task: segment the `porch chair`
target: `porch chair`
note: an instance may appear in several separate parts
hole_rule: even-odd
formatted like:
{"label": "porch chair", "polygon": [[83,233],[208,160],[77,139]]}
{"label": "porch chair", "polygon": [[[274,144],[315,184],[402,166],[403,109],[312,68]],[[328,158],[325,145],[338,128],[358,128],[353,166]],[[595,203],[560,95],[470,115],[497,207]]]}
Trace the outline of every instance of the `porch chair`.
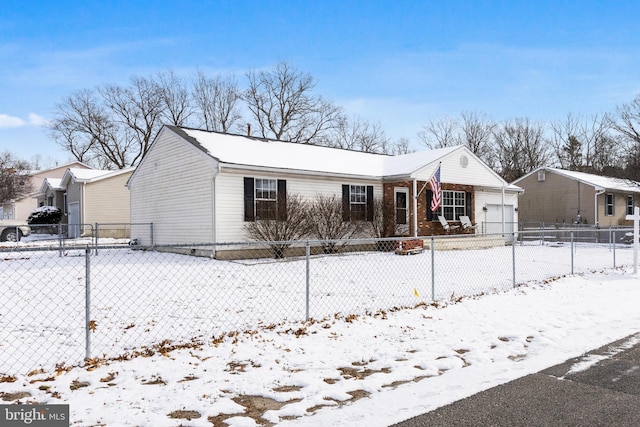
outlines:
{"label": "porch chair", "polygon": [[444,216],[438,216],[438,218],[443,227],[446,232],[450,232],[450,231],[458,228],[461,226],[455,225],[450,225]]}
{"label": "porch chair", "polygon": [[472,230],[476,228],[477,228],[477,224],[473,225],[469,217],[467,216],[460,216],[459,218],[461,222],[462,228],[465,230]]}

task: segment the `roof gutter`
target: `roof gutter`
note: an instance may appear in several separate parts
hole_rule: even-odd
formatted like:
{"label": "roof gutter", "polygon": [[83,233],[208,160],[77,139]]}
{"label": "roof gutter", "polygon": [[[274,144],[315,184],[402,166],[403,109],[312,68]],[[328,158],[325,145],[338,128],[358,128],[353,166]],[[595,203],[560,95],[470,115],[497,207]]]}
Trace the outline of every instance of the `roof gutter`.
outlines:
{"label": "roof gutter", "polygon": [[247,170],[264,172],[275,173],[281,173],[302,175],[315,176],[330,177],[344,179],[363,179],[381,181],[383,177],[374,175],[365,175],[353,174],[353,175],[338,173],[313,171],[282,168],[276,168],[261,166],[253,166],[236,164],[224,163],[220,162],[219,170],[227,169],[230,170]]}

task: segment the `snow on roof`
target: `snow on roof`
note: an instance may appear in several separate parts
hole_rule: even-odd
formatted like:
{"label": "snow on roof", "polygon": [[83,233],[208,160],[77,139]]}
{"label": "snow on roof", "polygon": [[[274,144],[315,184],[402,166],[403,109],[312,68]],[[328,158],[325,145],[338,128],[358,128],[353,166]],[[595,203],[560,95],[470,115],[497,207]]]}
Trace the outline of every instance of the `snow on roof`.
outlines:
{"label": "snow on roof", "polygon": [[580,181],[598,188],[605,189],[620,190],[618,191],[640,193],[640,183],[629,179],[624,179],[602,176],[582,172],[570,171],[554,168],[545,168],[548,170],[561,175]]}
{"label": "snow on roof", "polygon": [[62,185],[62,179],[56,178],[45,178],[44,183],[46,183],[51,189],[58,190],[65,189]]}
{"label": "snow on roof", "polygon": [[101,170],[91,169],[69,168],[65,174],[65,178],[68,175],[72,176],[76,181],[85,182],[89,182],[102,179],[113,176],[128,172],[133,171],[134,168],[121,169],[117,170]]}
{"label": "snow on roof", "polygon": [[283,169],[300,170],[313,172],[380,177],[384,176],[410,174],[461,147],[450,147],[395,156],[377,154],[305,144],[271,140],[259,138],[182,128],[173,128],[181,130],[196,141],[209,154],[223,163]]}

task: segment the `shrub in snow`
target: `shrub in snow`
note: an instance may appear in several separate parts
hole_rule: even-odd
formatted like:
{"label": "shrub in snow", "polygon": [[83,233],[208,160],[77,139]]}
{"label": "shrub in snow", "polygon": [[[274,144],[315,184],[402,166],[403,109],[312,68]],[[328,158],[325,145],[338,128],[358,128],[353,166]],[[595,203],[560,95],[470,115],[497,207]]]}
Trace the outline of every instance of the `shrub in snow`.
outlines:
{"label": "shrub in snow", "polygon": [[27,220],[28,224],[57,224],[61,221],[62,213],[60,209],[56,207],[52,206],[42,206],[32,211]]}

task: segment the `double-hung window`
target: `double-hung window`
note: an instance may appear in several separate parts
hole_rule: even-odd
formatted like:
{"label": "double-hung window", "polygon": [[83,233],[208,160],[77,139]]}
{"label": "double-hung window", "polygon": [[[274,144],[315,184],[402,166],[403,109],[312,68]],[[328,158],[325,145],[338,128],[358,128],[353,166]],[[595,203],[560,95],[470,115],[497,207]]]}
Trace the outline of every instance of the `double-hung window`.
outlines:
{"label": "double-hung window", "polygon": [[630,195],[627,196],[627,200],[626,211],[627,215],[633,215],[634,213],[634,196]]}
{"label": "double-hung window", "polygon": [[606,216],[610,216],[614,215],[614,211],[615,201],[614,194],[608,192],[605,196],[605,214]]}
{"label": "double-hung window", "polygon": [[277,181],[274,179],[265,179],[255,178],[255,216],[256,220],[275,220],[277,211]]}
{"label": "double-hung window", "polygon": [[269,220],[276,220],[283,221],[287,219],[286,206],[286,180],[248,177],[244,177],[244,221]]}
{"label": "double-hung window", "polygon": [[373,186],[365,185],[344,184],[342,187],[342,199],[343,221],[373,221]]}
{"label": "double-hung window", "polygon": [[350,205],[351,221],[364,221],[366,218],[366,187],[363,185],[350,185]]}

